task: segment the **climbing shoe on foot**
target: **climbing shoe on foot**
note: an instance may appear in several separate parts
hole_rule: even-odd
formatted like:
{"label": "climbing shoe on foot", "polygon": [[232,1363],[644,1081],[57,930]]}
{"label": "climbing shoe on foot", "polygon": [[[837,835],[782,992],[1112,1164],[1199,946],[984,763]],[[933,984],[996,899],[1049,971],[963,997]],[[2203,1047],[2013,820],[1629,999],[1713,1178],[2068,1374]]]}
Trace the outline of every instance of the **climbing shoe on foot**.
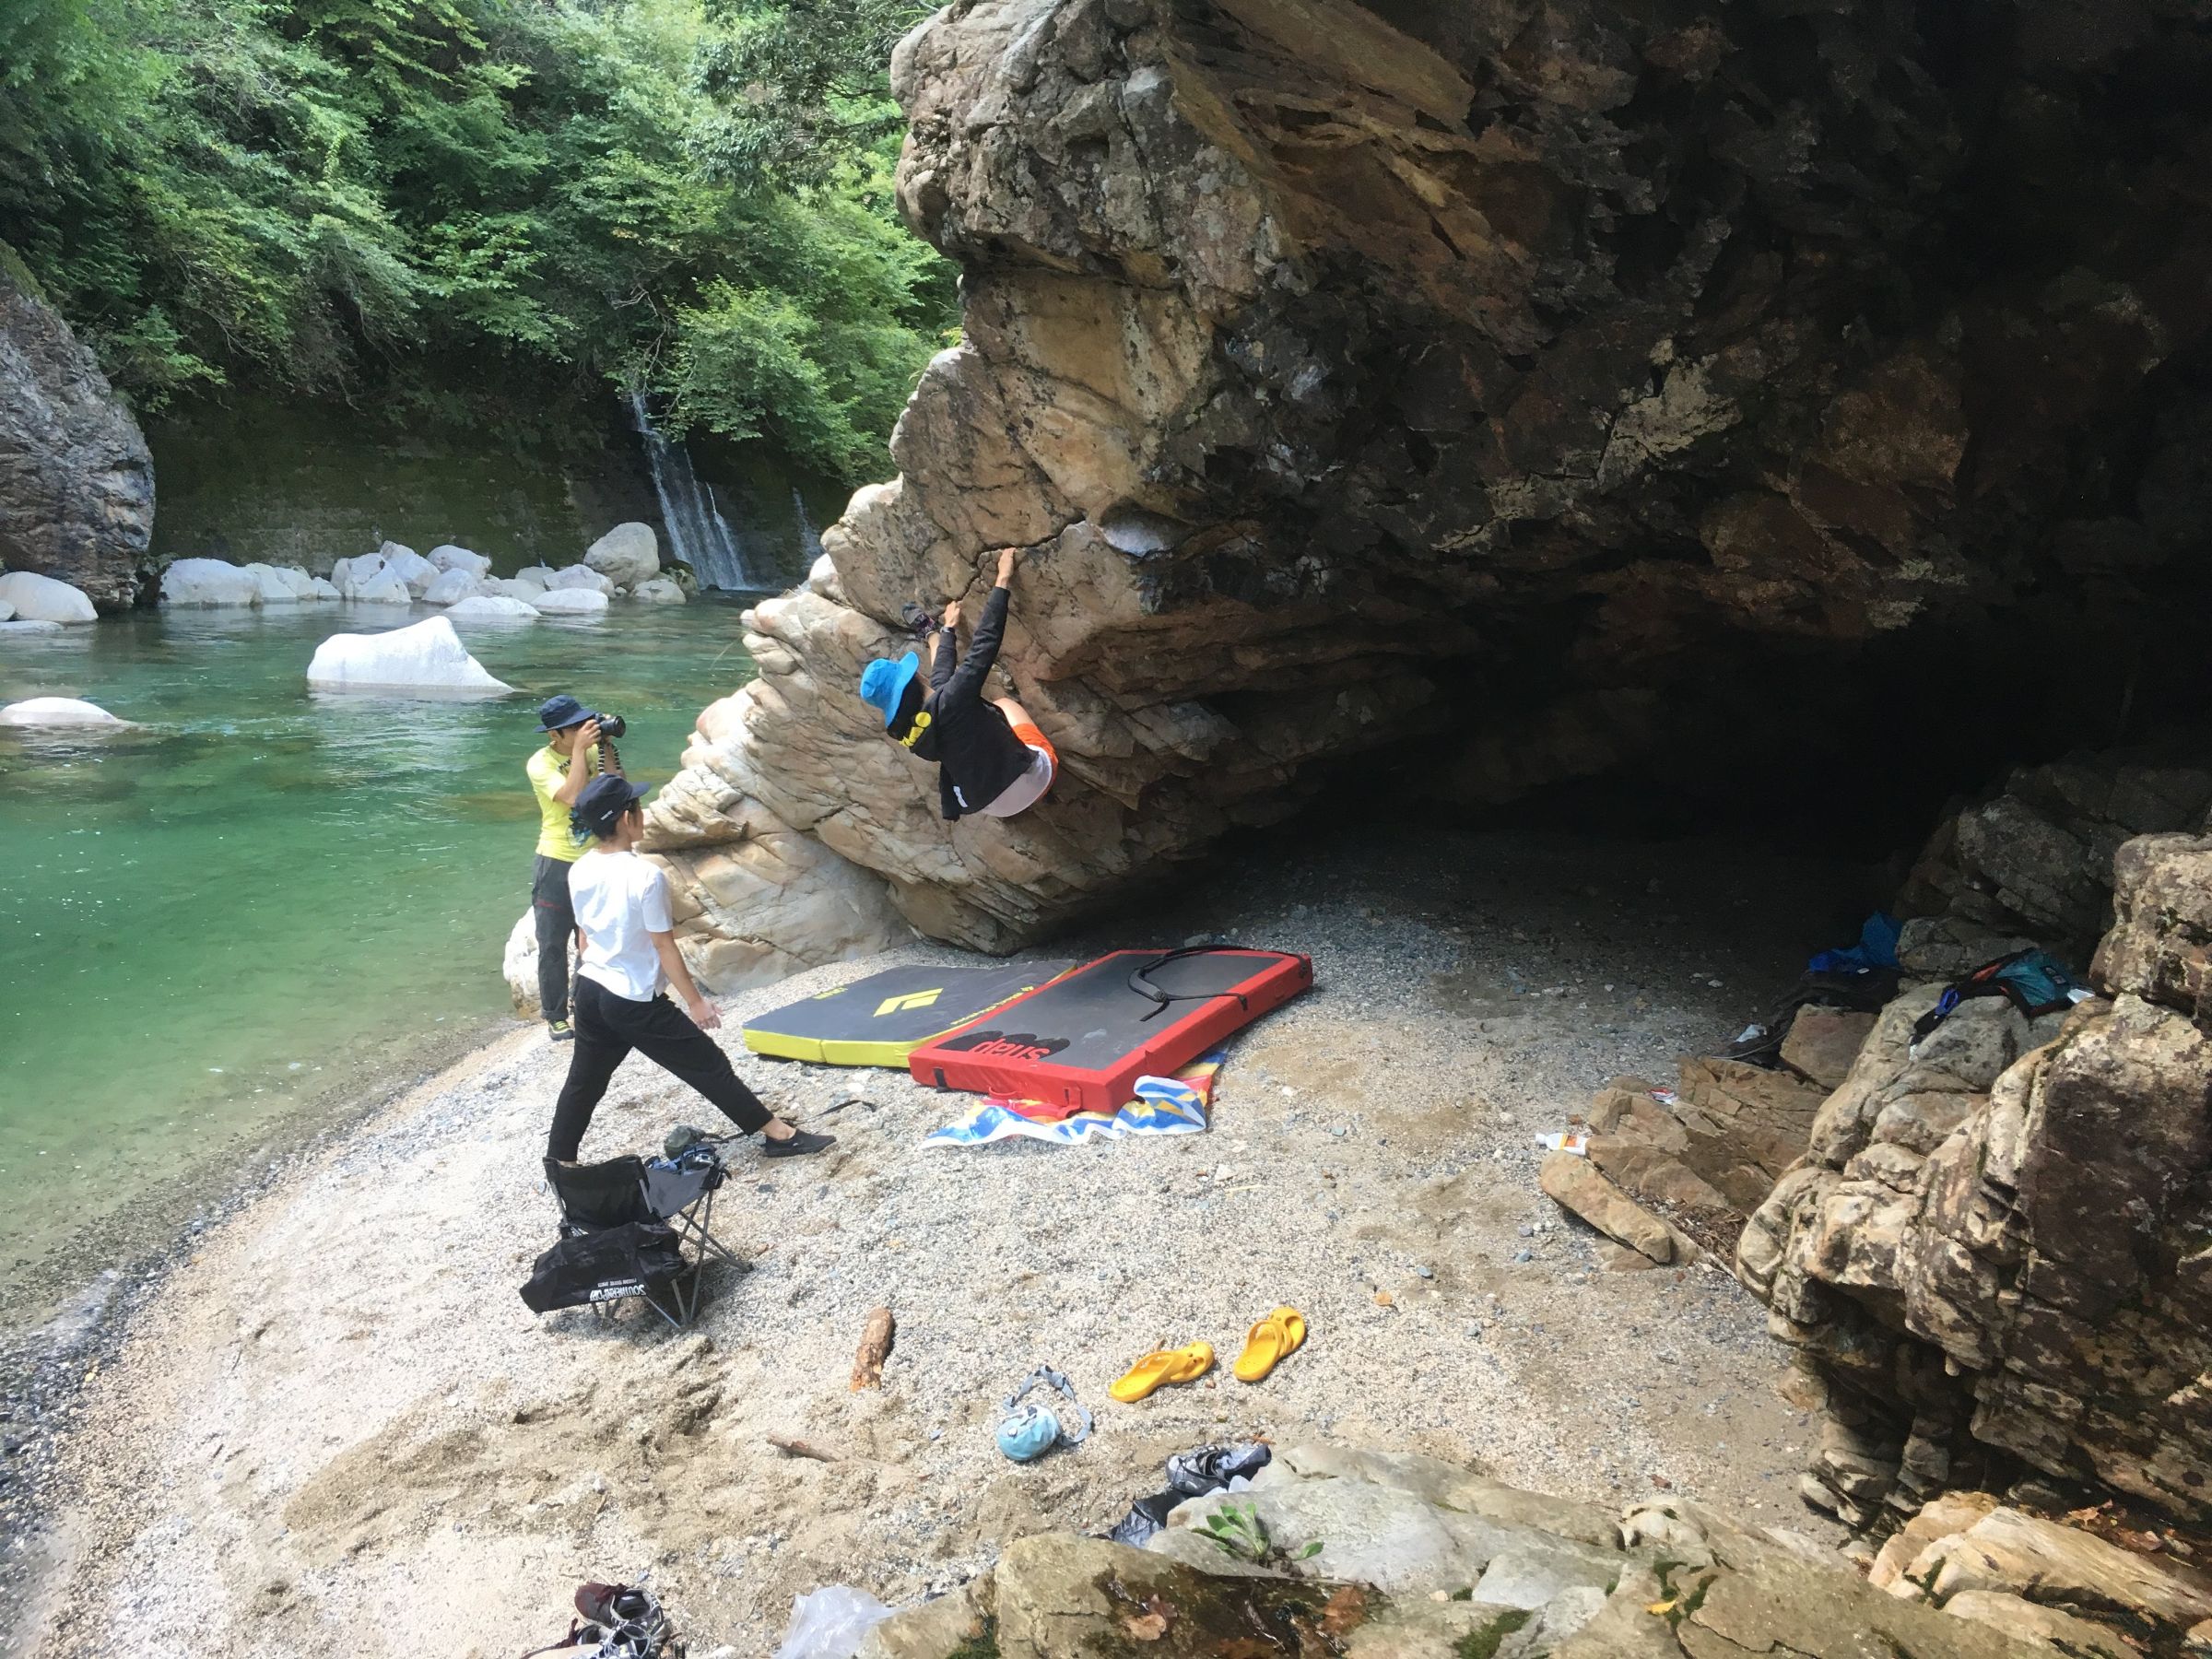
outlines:
{"label": "climbing shoe on foot", "polygon": [[549,1041],[556,1043],[572,1041],[574,1034],[573,1027],[566,1020],[548,1021],[548,1033]]}
{"label": "climbing shoe on foot", "polygon": [[800,1130],[796,1130],[791,1137],[781,1141],[764,1140],[761,1155],[766,1158],[789,1158],[820,1154],[835,1144],[836,1136]]}
{"label": "climbing shoe on foot", "polygon": [[917,603],[908,602],[901,608],[901,622],[916,639],[924,641],[936,630],[937,623],[932,614]]}

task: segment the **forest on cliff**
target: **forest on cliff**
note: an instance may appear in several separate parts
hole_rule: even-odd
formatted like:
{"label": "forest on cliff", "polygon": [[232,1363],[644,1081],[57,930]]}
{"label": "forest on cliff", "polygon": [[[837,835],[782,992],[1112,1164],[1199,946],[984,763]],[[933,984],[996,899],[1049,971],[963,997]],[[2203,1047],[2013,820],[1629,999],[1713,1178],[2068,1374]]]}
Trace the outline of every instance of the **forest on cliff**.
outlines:
{"label": "forest on cliff", "polygon": [[849,480],[888,471],[882,446],[913,381],[957,320],[952,270],[899,224],[890,186],[900,124],[884,76],[891,43],[926,7],[893,0],[17,0],[0,9],[0,240],[95,350],[113,382],[142,411],[235,387],[454,416],[498,401],[645,392],[670,427],[768,439],[794,459]]}

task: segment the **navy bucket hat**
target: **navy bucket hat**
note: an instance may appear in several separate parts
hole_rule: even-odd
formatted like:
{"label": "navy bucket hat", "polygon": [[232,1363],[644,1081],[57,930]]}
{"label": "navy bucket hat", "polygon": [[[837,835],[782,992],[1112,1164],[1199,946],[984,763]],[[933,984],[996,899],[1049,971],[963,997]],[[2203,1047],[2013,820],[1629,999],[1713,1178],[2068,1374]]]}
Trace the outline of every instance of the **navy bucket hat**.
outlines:
{"label": "navy bucket hat", "polygon": [[911,651],[898,660],[879,659],[869,664],[860,679],[860,697],[883,712],[886,730],[896,724],[907,687],[920,672],[919,654]]}
{"label": "navy bucket hat", "polygon": [[611,772],[595,777],[580,794],[571,812],[571,825],[603,838],[610,835],[624,814],[648,793],[647,787]]}
{"label": "navy bucket hat", "polygon": [[592,717],[591,713],[571,695],[560,694],[546,700],[538,708],[540,732],[551,732],[581,724]]}

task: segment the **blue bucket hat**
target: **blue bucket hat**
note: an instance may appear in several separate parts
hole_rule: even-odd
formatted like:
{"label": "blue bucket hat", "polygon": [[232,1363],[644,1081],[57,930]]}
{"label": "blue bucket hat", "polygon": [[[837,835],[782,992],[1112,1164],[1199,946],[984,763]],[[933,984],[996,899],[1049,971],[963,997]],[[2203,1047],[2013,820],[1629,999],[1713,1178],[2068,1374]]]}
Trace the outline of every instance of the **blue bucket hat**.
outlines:
{"label": "blue bucket hat", "polygon": [[602,838],[611,836],[618,821],[630,807],[649,792],[646,786],[638,784],[620,775],[609,773],[595,777],[580,794],[570,814],[571,825],[577,830],[588,831]]}
{"label": "blue bucket hat", "polygon": [[559,694],[547,700],[539,706],[540,732],[551,732],[581,724],[593,716],[572,695]]}
{"label": "blue bucket hat", "polygon": [[921,670],[918,653],[911,651],[898,660],[879,659],[869,664],[860,679],[860,695],[863,700],[882,712],[887,731],[896,724],[907,687]]}

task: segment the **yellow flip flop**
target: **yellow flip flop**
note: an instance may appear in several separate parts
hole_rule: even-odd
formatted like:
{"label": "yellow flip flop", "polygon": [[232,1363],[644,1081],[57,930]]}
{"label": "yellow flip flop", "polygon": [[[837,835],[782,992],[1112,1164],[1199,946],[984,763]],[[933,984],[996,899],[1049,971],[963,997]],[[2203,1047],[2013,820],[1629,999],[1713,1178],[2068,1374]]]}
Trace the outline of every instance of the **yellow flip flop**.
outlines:
{"label": "yellow flip flop", "polygon": [[1127,1404],[1143,1400],[1163,1384],[1190,1382],[1204,1374],[1213,1364],[1216,1357],[1210,1344],[1200,1341],[1174,1350],[1157,1350],[1147,1355],[1108,1388],[1111,1397]]}
{"label": "yellow flip flop", "polygon": [[1305,1340],[1307,1329],[1302,1314],[1291,1307],[1279,1307],[1251,1327],[1245,1347],[1234,1364],[1233,1373],[1241,1382],[1256,1382],[1264,1380],[1282,1359],[1297,1349]]}

